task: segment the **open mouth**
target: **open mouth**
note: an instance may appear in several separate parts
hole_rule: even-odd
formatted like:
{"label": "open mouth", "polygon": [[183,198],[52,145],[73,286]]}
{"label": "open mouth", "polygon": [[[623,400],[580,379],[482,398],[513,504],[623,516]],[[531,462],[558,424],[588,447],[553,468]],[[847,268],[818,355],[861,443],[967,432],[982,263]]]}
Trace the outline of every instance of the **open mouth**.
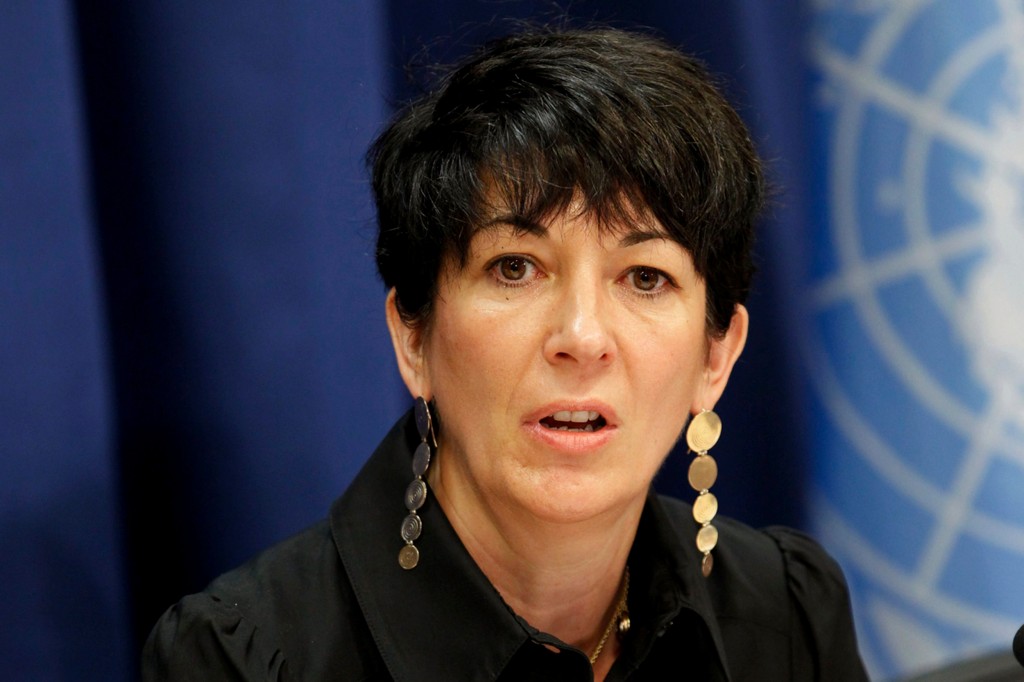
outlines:
{"label": "open mouth", "polygon": [[566,410],[557,412],[540,420],[540,425],[552,430],[569,431],[594,432],[605,427],[608,422],[596,411],[570,411]]}

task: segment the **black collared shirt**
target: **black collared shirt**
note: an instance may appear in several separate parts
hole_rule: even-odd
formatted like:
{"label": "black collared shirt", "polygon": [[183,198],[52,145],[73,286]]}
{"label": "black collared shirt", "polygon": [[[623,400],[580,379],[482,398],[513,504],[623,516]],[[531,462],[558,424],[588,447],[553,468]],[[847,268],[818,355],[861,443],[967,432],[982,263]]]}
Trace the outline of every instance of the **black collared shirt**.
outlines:
{"label": "black collared shirt", "polygon": [[[581,651],[533,628],[508,607],[468,554],[438,505],[429,500],[421,510],[424,531],[416,543],[421,553],[419,566],[406,572],[397,564],[405,487],[411,479],[410,454],[418,440],[408,415],[394,427],[325,520],[215,580],[204,592],[186,597],[166,612],[152,632],[143,653],[143,680],[396,680],[400,682],[482,680],[592,680],[589,658]],[[686,504],[652,494],[648,498],[629,560],[631,579],[629,608],[632,625],[607,680],[858,681],[867,679],[856,648],[847,592],[840,569],[814,542],[794,531],[779,528],[757,531],[723,518],[716,521],[720,534],[712,577],[702,577],[694,541],[696,528]]]}

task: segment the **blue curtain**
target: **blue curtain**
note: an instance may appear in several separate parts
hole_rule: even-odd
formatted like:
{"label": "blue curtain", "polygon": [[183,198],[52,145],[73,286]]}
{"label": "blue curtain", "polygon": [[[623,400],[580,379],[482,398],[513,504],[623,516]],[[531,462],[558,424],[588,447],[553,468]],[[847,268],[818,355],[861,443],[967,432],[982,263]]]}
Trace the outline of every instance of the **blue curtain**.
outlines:
{"label": "blue curtain", "polygon": [[73,20],[68,7],[58,2],[17,2],[0,9],[0,253],[0,548],[0,656],[10,663],[9,674],[18,679],[70,679],[79,673],[87,679],[126,678],[132,646],[116,459],[115,401],[101,256],[93,217],[85,107],[80,86]]}
{"label": "blue curtain", "polygon": [[[875,386],[871,341],[848,347],[858,328],[833,325],[820,305],[838,268],[832,237],[838,231],[832,199],[843,179],[836,102],[857,92],[855,62],[884,11],[828,9],[834,3],[653,1],[628,9],[616,1],[551,2],[314,0],[306,3],[11,0],[0,11],[0,456],[0,655],[14,679],[134,680],[140,643],[163,608],[270,544],[320,519],[409,401],[395,371],[382,316],[384,292],[373,267],[374,224],[362,154],[397,104],[418,92],[424,79],[405,65],[453,61],[481,39],[510,30],[509,19],[647,26],[707,60],[750,125],[770,166],[776,192],[758,247],[761,272],[752,300],[753,335],[720,409],[726,432],[716,451],[723,472],[716,490],[726,513],[755,525],[779,523],[817,528],[850,573],[871,665],[878,674],[893,674],[936,661],[933,647],[899,661],[891,654],[899,624],[920,616],[913,604],[899,605],[896,621],[877,618],[895,588],[880,588],[852,537],[874,542],[870,549],[896,564],[923,551],[862,529],[896,524],[908,536],[928,526],[931,508],[887,507],[893,492],[870,481],[822,394],[820,377],[834,365],[862,388],[863,400],[889,395],[888,385]],[[857,140],[878,150],[847,162],[873,178],[886,150],[907,142],[882,115]],[[886,423],[890,441],[921,420],[906,397],[866,403],[870,420]],[[954,655],[997,642],[1003,631],[993,626],[981,634],[912,629]],[[671,455],[656,485],[686,498],[686,454]],[[956,453],[936,455],[935,494],[956,489],[958,461]],[[913,61],[933,48],[909,39],[885,56]],[[1008,453],[1021,421],[993,416]],[[1007,490],[1022,476],[1019,461],[999,458]],[[982,606],[985,626],[1008,623],[1007,611]],[[903,228],[893,227],[871,247],[882,257]],[[915,329],[912,290],[898,315]],[[933,425],[903,434],[907,452],[922,452],[910,442]],[[982,413],[986,398],[975,391],[964,398]],[[1021,561],[1019,546],[992,562]],[[1020,163],[1010,160],[1009,182],[1020,182]],[[1020,534],[1020,511],[1003,526]],[[957,548],[970,560],[989,548]],[[1000,416],[1021,405],[1007,397]],[[859,505],[878,514],[859,516],[849,511]]]}

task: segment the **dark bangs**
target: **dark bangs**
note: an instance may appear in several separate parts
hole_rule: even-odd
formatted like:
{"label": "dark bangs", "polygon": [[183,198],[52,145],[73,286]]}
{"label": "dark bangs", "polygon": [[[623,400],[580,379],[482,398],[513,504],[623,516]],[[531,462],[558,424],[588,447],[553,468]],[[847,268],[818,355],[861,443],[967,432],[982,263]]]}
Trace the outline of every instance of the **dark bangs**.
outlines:
{"label": "dark bangs", "polygon": [[745,300],[753,270],[750,253],[754,221],[761,206],[763,189],[759,162],[741,120],[718,93],[700,63],[648,36],[611,30],[517,35],[489,45],[443,81],[439,90],[403,112],[371,149],[379,220],[378,265],[386,285],[396,287],[400,311],[409,324],[428,320],[441,265],[448,256],[463,264],[474,230],[499,212],[531,224],[571,208],[594,216],[603,229],[651,228],[648,218],[657,219],[667,236],[691,252],[696,270],[707,284],[709,332],[716,335],[727,328],[735,304]]}

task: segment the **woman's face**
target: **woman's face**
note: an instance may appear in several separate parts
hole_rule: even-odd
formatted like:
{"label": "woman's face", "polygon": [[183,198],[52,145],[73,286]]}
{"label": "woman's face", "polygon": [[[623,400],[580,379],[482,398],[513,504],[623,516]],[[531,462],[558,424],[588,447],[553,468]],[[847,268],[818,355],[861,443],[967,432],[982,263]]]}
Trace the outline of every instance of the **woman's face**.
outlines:
{"label": "woman's face", "polygon": [[689,413],[714,407],[746,338],[746,311],[739,307],[724,339],[708,339],[705,327],[705,285],[695,272],[688,252],[663,234],[658,224],[599,231],[593,216],[567,213],[524,231],[499,215],[474,236],[465,266],[449,265],[442,274],[431,322],[422,336],[399,322],[391,296],[388,315],[403,376],[413,394],[435,399],[442,424],[438,454],[443,485],[449,498],[454,490],[481,503],[528,513],[539,519],[562,522],[586,519],[641,503],[653,477],[681,432]]}

